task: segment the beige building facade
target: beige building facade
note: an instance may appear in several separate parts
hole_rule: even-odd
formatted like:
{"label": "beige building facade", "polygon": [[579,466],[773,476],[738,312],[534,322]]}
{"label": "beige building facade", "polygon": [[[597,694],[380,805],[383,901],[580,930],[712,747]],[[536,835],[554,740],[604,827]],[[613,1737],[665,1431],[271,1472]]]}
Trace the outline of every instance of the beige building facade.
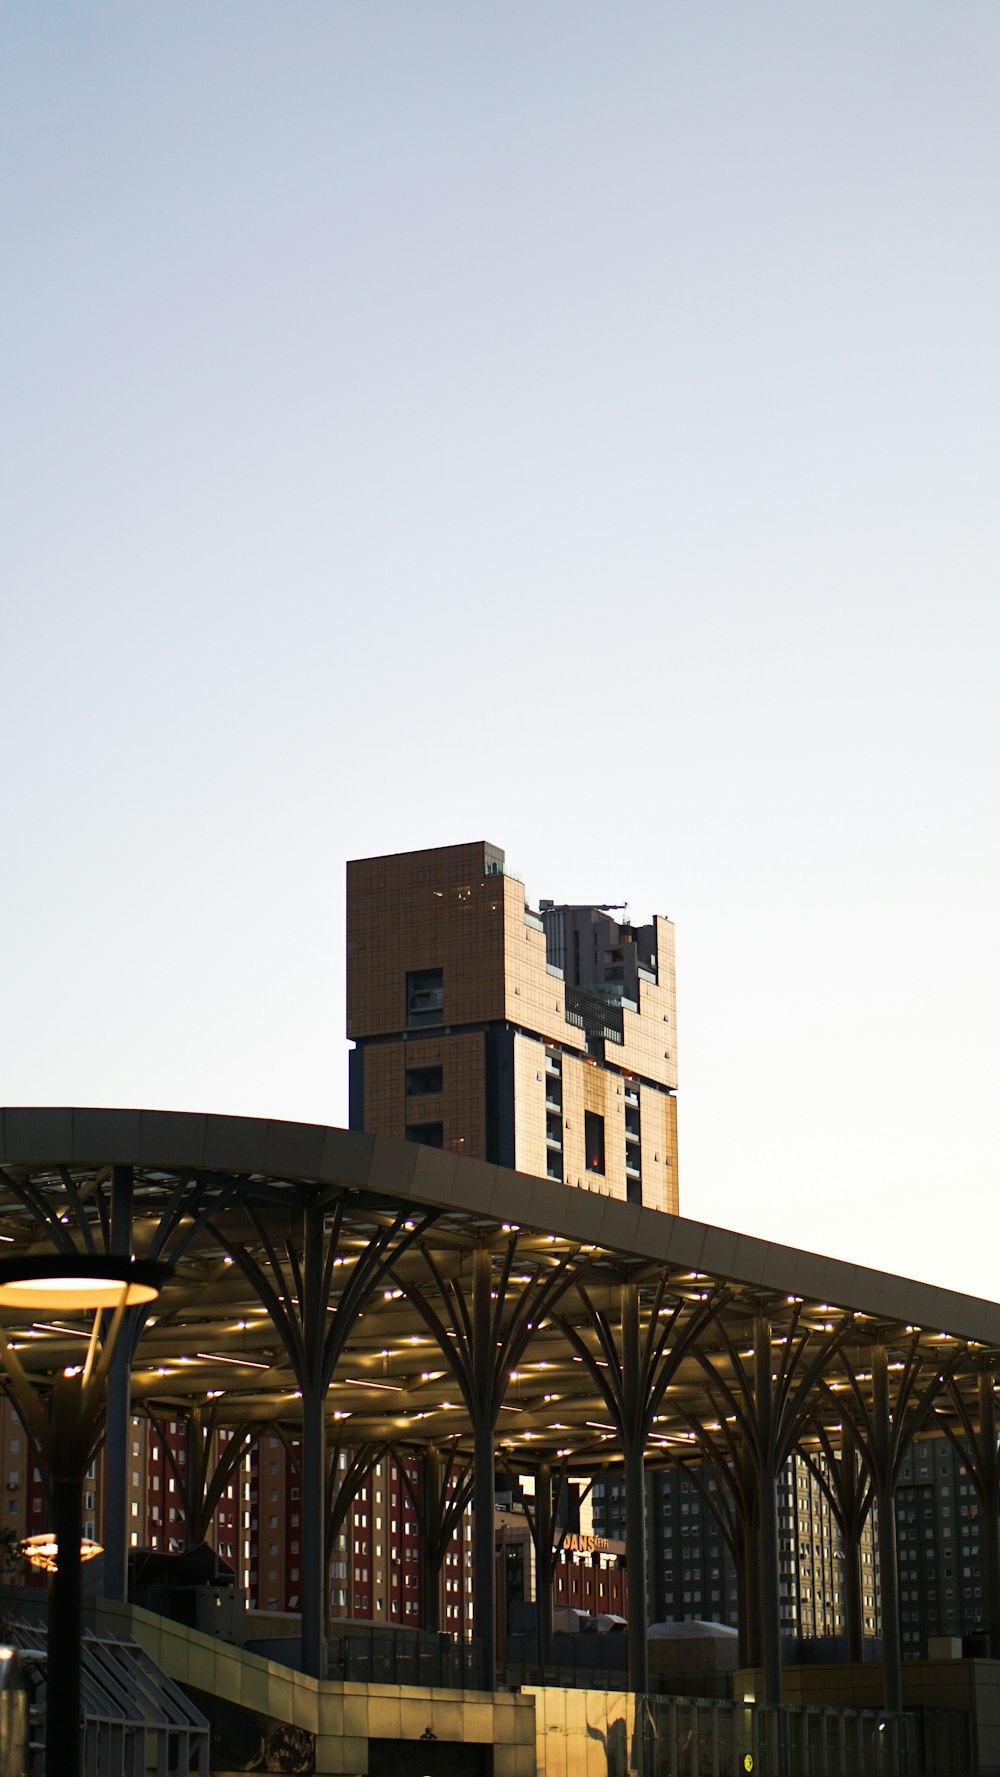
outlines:
{"label": "beige building facade", "polygon": [[611,916],[624,910],[542,902],[538,911],[527,905],[523,882],[507,869],[502,849],[483,842],[355,861],[348,865],[348,1035],[355,1045],[351,1059],[351,1125],[374,1133],[398,1136],[674,1213],[678,1213],[676,996],[673,925],[658,915],[644,927]]}

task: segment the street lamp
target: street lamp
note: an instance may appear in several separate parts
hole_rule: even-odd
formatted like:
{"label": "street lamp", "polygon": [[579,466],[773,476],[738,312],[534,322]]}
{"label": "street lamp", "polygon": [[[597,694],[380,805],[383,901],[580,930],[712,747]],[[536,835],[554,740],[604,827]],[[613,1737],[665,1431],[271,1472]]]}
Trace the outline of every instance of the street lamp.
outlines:
{"label": "street lamp", "polygon": [[[48,1474],[56,1549],[48,1616],[46,1692],[46,1770],[49,1777],[79,1777],[82,1767],[81,1702],[81,1546],[83,1481],[104,1399],[105,1383],[126,1308],[154,1301],[172,1274],[172,1267],[153,1261],[72,1253],[58,1256],[0,1261],[0,1310],[72,1313],[93,1312],[93,1323],[84,1364],[67,1368],[54,1377],[48,1409],[24,1369],[4,1328],[0,1323],[0,1355],[17,1412]],[[103,1311],[111,1310],[111,1320],[100,1337]]]}
{"label": "street lamp", "polygon": [[[53,1532],[42,1532],[23,1539],[16,1545],[16,1552],[24,1557],[30,1565],[45,1573],[53,1573],[57,1570],[58,1548]],[[103,1545],[85,1536],[80,1537],[80,1558],[83,1563],[103,1553]]]}

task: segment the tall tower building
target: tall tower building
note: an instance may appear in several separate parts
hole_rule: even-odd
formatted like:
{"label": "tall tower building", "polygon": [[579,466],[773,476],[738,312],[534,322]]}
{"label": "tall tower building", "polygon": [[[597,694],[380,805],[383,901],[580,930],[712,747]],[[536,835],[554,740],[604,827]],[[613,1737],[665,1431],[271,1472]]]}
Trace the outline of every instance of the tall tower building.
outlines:
{"label": "tall tower building", "polygon": [[626,909],[541,902],[537,911],[527,907],[523,882],[506,868],[503,851],[485,841],[349,862],[347,882],[347,1024],[351,1040],[350,1126],[432,1145],[674,1213],[678,1211],[676,1119],[676,1006],[673,925],[659,915],[641,927],[620,916]]}

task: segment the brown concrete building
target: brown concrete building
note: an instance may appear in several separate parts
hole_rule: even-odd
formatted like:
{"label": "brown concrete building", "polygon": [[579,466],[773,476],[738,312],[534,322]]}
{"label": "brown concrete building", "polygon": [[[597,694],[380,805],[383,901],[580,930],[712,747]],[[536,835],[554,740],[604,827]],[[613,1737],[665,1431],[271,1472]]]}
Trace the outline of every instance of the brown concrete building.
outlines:
{"label": "brown concrete building", "polygon": [[676,1005],[673,926],[659,915],[643,927],[612,917],[624,909],[542,902],[538,912],[527,906],[523,883],[506,869],[503,850],[484,842],[355,861],[348,865],[348,1035],[355,1045],[351,1058],[351,1126],[439,1147],[677,1214]]}

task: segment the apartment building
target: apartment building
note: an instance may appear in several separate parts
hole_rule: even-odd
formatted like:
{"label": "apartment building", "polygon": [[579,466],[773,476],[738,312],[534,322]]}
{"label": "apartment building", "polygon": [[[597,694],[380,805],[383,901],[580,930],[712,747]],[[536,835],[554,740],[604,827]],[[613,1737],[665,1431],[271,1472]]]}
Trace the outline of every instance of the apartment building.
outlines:
{"label": "apartment building", "polygon": [[480,842],[353,861],[347,876],[347,1028],[351,1042],[350,1126],[440,1147],[675,1213],[678,1209],[676,1000],[673,925],[660,915],[640,926],[621,916],[626,909],[541,902],[537,911],[527,905],[523,882],[508,869],[502,849]]}
{"label": "apartment building", "polygon": [[958,1452],[946,1437],[916,1439],[902,1465],[896,1497],[896,1522],[901,1629],[904,1656],[926,1657],[928,1638],[947,1637],[974,1638],[983,1633],[986,1616],[986,1529],[976,1491]]}
{"label": "apartment building", "polygon": [[[144,1414],[132,1414],[129,1430],[128,1546],[177,1553],[187,1546],[184,1505],[187,1458],[187,1430],[183,1418],[151,1420]],[[6,1508],[4,1523],[8,1542],[16,1542],[51,1528],[44,1483],[26,1435],[10,1400],[0,1393],[0,1447]],[[240,1494],[249,1492],[249,1473],[227,1486],[212,1519],[209,1539],[219,1554],[239,1572],[241,1509],[248,1509]],[[104,1540],[104,1456],[99,1452],[84,1480],[82,1535],[102,1544]],[[219,1457],[232,1433],[222,1428],[214,1435],[214,1454]],[[246,1584],[251,1568],[246,1560],[241,1577]]]}
{"label": "apartment building", "polygon": [[[701,1620],[736,1625],[739,1617],[736,1568],[712,1503],[720,1486],[711,1469],[667,1468],[646,1475],[647,1551],[647,1605],[650,1621]],[[845,1634],[842,1543],[828,1501],[815,1473],[801,1457],[792,1456],[778,1482],[779,1606],[781,1633],[801,1640]],[[594,1528],[607,1537],[624,1537],[624,1490],[620,1480],[604,1480],[594,1483]],[[870,1637],[878,1633],[874,1523],[870,1518],[861,1537],[863,1632]]]}

